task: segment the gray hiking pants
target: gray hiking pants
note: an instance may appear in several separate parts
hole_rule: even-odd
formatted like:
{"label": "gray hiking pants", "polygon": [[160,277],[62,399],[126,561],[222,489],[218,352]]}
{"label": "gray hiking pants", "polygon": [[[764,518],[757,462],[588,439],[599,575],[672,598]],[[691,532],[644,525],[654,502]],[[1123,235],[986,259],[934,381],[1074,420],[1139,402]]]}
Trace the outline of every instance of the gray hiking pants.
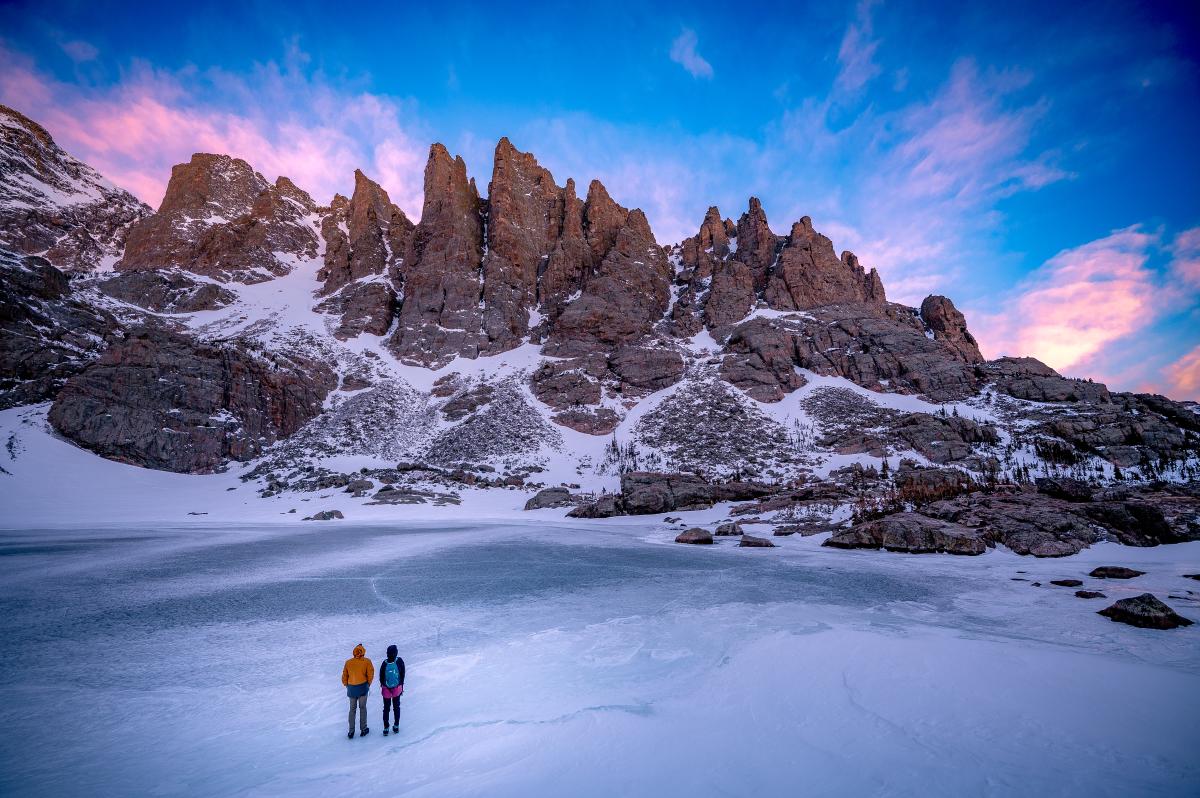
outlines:
{"label": "gray hiking pants", "polygon": [[368,728],[367,723],[366,707],[368,695],[366,694],[361,696],[349,698],[349,712],[348,719],[350,732],[354,731],[356,711],[359,717],[359,729],[360,733]]}

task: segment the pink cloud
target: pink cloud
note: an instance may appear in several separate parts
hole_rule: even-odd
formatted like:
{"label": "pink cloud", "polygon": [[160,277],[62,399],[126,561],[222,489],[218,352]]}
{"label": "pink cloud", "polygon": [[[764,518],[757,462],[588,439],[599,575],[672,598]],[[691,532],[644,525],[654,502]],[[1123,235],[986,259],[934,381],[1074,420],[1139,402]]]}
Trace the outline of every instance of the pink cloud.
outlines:
{"label": "pink cloud", "polygon": [[1098,366],[1105,347],[1157,321],[1162,308],[1156,304],[1156,275],[1147,265],[1150,250],[1158,240],[1136,226],[1117,231],[1103,238],[1057,254],[1023,281],[998,314],[973,314],[974,330],[987,356],[1012,355],[1032,355],[1061,371]]}
{"label": "pink cloud", "polygon": [[[355,167],[376,178],[410,217],[420,216],[425,149],[401,122],[402,106],[391,99],[361,92],[345,91],[303,71],[301,56],[282,69],[271,63],[244,77],[213,71],[186,69],[171,74],[137,64],[114,86],[92,90],[58,82],[38,71],[29,60],[0,47],[0,100],[41,122],[65,150],[101,171],[107,177],[154,206],[161,200],[172,165],[188,160],[193,152],[220,152],[243,158],[269,179],[285,174],[322,204],[352,188]],[[215,108],[191,99],[217,85],[223,97],[242,98],[244,108]]]}
{"label": "pink cloud", "polygon": [[1178,234],[1173,241],[1171,249],[1173,256],[1171,267],[1172,274],[1182,282],[1184,288],[1200,290],[1200,227],[1195,227]]}
{"label": "pink cloud", "polygon": [[1181,399],[1200,400],[1200,344],[1168,366],[1165,370],[1166,384],[1163,391],[1172,398]]}

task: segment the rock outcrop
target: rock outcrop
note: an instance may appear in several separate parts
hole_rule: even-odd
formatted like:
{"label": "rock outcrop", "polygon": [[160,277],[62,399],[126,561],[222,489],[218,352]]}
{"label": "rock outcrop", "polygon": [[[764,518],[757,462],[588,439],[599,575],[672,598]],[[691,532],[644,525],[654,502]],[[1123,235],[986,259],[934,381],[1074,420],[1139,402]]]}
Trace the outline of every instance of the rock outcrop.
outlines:
{"label": "rock outcrop", "polygon": [[130,226],[123,257],[116,264],[117,271],[141,271],[177,268],[222,281],[257,283],[288,273],[299,258],[316,258],[318,247],[315,217],[316,207],[311,198],[283,176],[271,185],[245,161],[225,155],[196,153],[188,163],[174,166],[162,203],[154,214]]}
{"label": "rock outcrop", "polygon": [[821,545],[839,548],[867,548],[910,553],[945,553],[975,555],[984,553],[988,545],[979,530],[913,513],[899,513],[881,519],[860,524],[832,535]]}
{"label": "rock outcrop", "polygon": [[713,544],[713,537],[711,533],[703,528],[695,527],[686,530],[678,534],[675,539],[676,543],[698,545],[709,545]]}
{"label": "rock outcrop", "polygon": [[711,483],[696,475],[652,472],[628,472],[621,475],[621,494],[604,496],[591,504],[578,507],[568,515],[575,517],[609,517],[615,515],[639,515],[705,509],[721,501],[742,501],[767,495],[772,491],[771,487],[759,483],[734,481],[722,483]]}
{"label": "rock outcrop", "polygon": [[[1030,357],[984,361],[962,314],[947,297],[932,295],[916,309],[887,301],[881,279],[802,218],[777,235],[757,198],[735,222],[709,207],[695,234],[676,246],[660,246],[641,210],[624,207],[595,179],[580,198],[573,179],[560,186],[535,157],[501,138],[484,198],[461,160],[437,144],[429,152],[421,220],[414,226],[378,183],[356,171],[353,192],[321,206],[284,176],[270,183],[249,164],[224,154],[199,154],[174,169],[160,208],[154,213],[55,146],[46,131],[8,108],[0,111],[0,332],[0,405],[55,400],[51,419],[65,436],[110,458],[175,470],[214,470],[271,448],[253,470],[265,493],[358,485],[350,494],[388,504],[451,501],[425,485],[513,488],[582,483],[589,494],[620,473],[621,489],[571,510],[582,517],[671,512],[732,499],[760,499],[729,511],[732,517],[781,512],[776,528],[807,534],[831,529],[850,505],[859,523],[834,535],[833,542],[913,551],[970,550],[994,544],[1037,556],[1066,556],[1099,540],[1146,546],[1200,538],[1200,429],[1194,405],[1065,377]],[[383,461],[364,473],[342,473],[332,459],[354,452]],[[426,380],[412,369],[483,357]],[[575,501],[569,489],[552,487],[532,504]],[[562,428],[614,438],[591,448]],[[935,467],[904,466],[890,479],[895,456]],[[832,468],[838,456],[855,458],[854,467]],[[420,460],[420,472],[390,465]]]}
{"label": "rock outcrop", "polygon": [[422,214],[407,247],[402,271],[404,299],[398,318],[398,327],[389,340],[389,348],[404,362],[431,367],[441,366],[456,356],[477,357],[481,349],[481,261],[483,249],[483,207],[473,180],[468,179],[462,157],[452,158],[444,146],[435,143],[431,148],[424,176],[424,201]]}
{"label": "rock outcrop", "polygon": [[97,288],[103,294],[135,306],[157,313],[177,314],[219,309],[236,301],[236,295],[219,284],[211,281],[199,279],[179,270],[159,271],[144,271],[119,273],[97,284]]}
{"label": "rock outcrop", "polygon": [[74,294],[67,276],[42,257],[19,255],[0,248],[0,409],[52,399],[68,378],[77,373],[121,336],[121,326],[111,314],[82,301]]}
{"label": "rock outcrop", "polygon": [[364,333],[382,336],[390,329],[398,302],[396,289],[406,253],[415,227],[400,208],[394,205],[384,189],[356,169],[354,191],[350,199],[336,195],[321,222],[321,235],[325,242],[324,264],[316,277],[322,281],[321,294],[327,296],[317,307],[319,311],[338,315],[340,319],[333,334],[342,341]]}
{"label": "rock outcrop", "polygon": [[52,405],[48,420],[61,435],[102,456],[151,468],[190,473],[220,471],[229,460],[250,460],[272,443],[291,434],[321,412],[323,397],[337,386],[336,376],[325,364],[280,354],[257,353],[244,346],[203,344],[163,329],[136,331],[66,383]]}
{"label": "rock outcrop", "polygon": [[941,341],[953,349],[961,360],[970,363],[980,363],[984,361],[974,337],[968,330],[965,318],[949,298],[938,295],[932,295],[925,298],[920,306],[920,317],[935,340]]}

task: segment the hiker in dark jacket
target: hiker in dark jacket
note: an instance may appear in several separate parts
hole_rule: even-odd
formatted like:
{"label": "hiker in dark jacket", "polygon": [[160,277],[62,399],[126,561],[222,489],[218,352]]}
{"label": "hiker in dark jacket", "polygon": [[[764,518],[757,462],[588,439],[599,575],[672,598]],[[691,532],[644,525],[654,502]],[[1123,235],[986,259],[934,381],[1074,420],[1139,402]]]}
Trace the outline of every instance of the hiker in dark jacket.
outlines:
{"label": "hiker in dark jacket", "polygon": [[398,725],[400,714],[400,706],[399,699],[404,690],[405,666],[403,659],[397,655],[397,646],[393,644],[387,648],[387,658],[380,663],[379,669],[381,692],[383,699],[383,735],[388,735],[388,729],[389,709],[391,709],[393,722],[391,732],[398,732]]}

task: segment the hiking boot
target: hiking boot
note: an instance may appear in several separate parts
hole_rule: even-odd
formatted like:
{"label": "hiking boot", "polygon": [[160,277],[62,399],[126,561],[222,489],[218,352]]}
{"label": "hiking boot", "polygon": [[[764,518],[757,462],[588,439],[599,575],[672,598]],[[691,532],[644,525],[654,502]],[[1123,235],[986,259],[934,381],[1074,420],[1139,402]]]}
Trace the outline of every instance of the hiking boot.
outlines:
{"label": "hiking boot", "polygon": [[389,731],[386,725],[383,731],[383,736],[387,736],[389,735]]}
{"label": "hiking boot", "polygon": [[354,735],[354,731],[352,729],[349,733],[348,731],[348,739],[353,739]]}
{"label": "hiking boot", "polygon": [[393,724],[392,730],[394,733],[398,733],[398,724],[394,725]]}
{"label": "hiking boot", "polygon": [[369,734],[369,728],[363,728],[360,733],[360,737],[365,736]]}

